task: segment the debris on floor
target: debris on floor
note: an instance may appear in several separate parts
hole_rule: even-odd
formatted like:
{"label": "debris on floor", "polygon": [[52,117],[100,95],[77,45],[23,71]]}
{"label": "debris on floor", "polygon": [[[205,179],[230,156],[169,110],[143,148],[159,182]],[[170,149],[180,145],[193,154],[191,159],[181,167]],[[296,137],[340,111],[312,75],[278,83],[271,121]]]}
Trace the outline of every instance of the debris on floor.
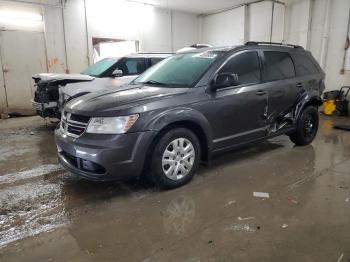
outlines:
{"label": "debris on floor", "polygon": [[338,259],[337,262],[341,262],[343,258],[344,254],[342,253]]}
{"label": "debris on floor", "polygon": [[269,198],[269,193],[261,192],[253,192],[253,196],[255,197],[262,198]]}
{"label": "debris on floor", "polygon": [[255,217],[245,217],[247,218],[238,217],[237,219],[241,221],[248,220],[255,219]]}
{"label": "debris on floor", "polygon": [[232,201],[227,202],[225,206],[231,205],[236,203],[236,200],[232,200]]}
{"label": "debris on floor", "polygon": [[346,202],[350,202],[350,198],[346,198],[345,201]]}
{"label": "debris on floor", "polygon": [[254,226],[247,224],[234,224],[232,225],[226,229],[228,230],[237,231],[251,233],[255,233],[256,231],[256,230],[255,226]]}
{"label": "debris on floor", "polygon": [[286,224],[284,224],[281,226],[283,229],[288,228],[288,225]]}
{"label": "debris on floor", "polygon": [[299,203],[298,201],[290,197],[286,198],[288,199],[288,201],[296,205],[300,204]]}

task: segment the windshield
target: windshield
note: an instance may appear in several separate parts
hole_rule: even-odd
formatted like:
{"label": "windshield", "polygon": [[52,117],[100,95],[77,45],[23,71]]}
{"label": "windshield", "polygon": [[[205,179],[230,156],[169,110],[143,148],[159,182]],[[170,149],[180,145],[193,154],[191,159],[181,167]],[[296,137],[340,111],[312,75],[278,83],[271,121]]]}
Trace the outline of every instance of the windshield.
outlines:
{"label": "windshield", "polygon": [[92,65],[88,67],[80,73],[83,74],[97,77],[99,76],[108,69],[114,64],[116,63],[118,59],[116,58],[105,58]]}
{"label": "windshield", "polygon": [[191,53],[181,54],[175,55],[164,60],[160,62],[146,71],[132,82],[137,83],[153,84],[158,86],[162,86],[189,87],[193,86],[206,71],[209,67],[217,58],[219,53],[211,51],[206,51],[199,53]]}

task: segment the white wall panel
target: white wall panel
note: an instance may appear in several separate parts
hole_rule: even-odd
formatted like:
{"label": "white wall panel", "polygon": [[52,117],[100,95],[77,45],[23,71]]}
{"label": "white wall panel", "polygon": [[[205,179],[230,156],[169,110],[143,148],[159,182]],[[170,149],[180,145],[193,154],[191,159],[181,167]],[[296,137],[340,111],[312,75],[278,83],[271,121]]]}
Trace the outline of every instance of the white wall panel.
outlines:
{"label": "white wall panel", "polygon": [[[309,49],[318,62],[324,61],[324,69],[326,73],[326,90],[338,89],[344,85],[350,85],[350,72],[340,73],[342,68],[344,53],[344,49],[347,32],[347,26],[350,7],[350,1],[346,0],[330,0],[330,7],[329,34],[327,33],[328,29],[326,24],[327,8],[327,0],[319,0],[313,1],[313,8],[310,4],[310,0],[302,0],[289,3],[286,8],[285,41],[298,44],[307,47],[307,39],[309,42]],[[310,32],[307,28],[309,20],[311,23]],[[322,53],[322,46],[326,45],[325,53]],[[312,8],[310,13],[310,7]]]}
{"label": "white wall panel", "polygon": [[[81,71],[88,65],[86,33],[85,19],[84,6],[84,0],[71,0],[66,2],[66,7],[64,10],[64,18],[65,20],[67,53],[68,61],[68,67],[71,73],[77,73]],[[59,42],[63,45],[63,39]]]}
{"label": "white wall panel", "polygon": [[[5,90],[3,74],[1,70],[0,72],[0,114],[5,109],[6,105],[6,98],[5,94],[6,94]],[[0,70],[2,67],[2,62],[0,59]]]}
{"label": "white wall panel", "polygon": [[272,33],[272,42],[282,42],[284,37],[284,32],[285,12],[285,7],[283,4],[275,3],[274,6],[273,24]]}
{"label": "white wall panel", "polygon": [[268,1],[269,2],[263,2],[249,5],[249,40],[254,41],[270,41],[271,29],[272,7],[272,2]]}
{"label": "white wall panel", "polygon": [[49,72],[65,73],[67,68],[65,52],[64,44],[64,40],[62,18],[62,8],[44,8],[45,36],[46,45],[47,53],[47,60],[48,68]]}
{"label": "white wall panel", "polygon": [[199,19],[195,15],[187,13],[173,12],[172,18],[173,26],[173,47],[174,51],[175,51],[186,46],[199,42],[199,36],[198,32],[199,28]]}
{"label": "white wall panel", "polygon": [[285,42],[300,45],[306,48],[308,39],[308,32],[309,24],[310,16],[309,18],[310,6],[310,0],[306,0],[304,1],[295,2],[291,5],[289,5],[286,11],[285,39],[284,37]]}
{"label": "white wall panel", "polygon": [[161,9],[156,9],[153,14],[152,20],[153,18],[152,26],[145,27],[141,32],[140,40],[141,44],[141,50],[145,52],[170,52],[172,44],[171,43],[171,18],[170,11],[165,10]]}
{"label": "white wall panel", "polygon": [[244,16],[244,6],[239,8],[215,14],[204,16],[202,20],[202,42],[211,44],[215,46],[219,46],[241,44],[244,42],[244,23],[245,25]]}

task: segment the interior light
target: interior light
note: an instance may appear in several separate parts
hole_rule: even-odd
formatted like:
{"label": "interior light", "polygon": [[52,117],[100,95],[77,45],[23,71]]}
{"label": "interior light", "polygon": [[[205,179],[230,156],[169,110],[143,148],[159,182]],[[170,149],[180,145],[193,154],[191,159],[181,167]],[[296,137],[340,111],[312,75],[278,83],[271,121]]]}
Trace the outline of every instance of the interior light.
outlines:
{"label": "interior light", "polygon": [[26,29],[33,30],[42,30],[43,23],[43,19],[42,15],[37,13],[31,12],[27,12],[10,10],[6,10],[2,9],[1,11],[0,9],[0,24],[4,26],[16,27]]}
{"label": "interior light", "polygon": [[41,15],[37,13],[29,12],[25,12],[9,10],[0,10],[0,18],[11,19],[27,20],[32,21],[42,21],[42,15]]}

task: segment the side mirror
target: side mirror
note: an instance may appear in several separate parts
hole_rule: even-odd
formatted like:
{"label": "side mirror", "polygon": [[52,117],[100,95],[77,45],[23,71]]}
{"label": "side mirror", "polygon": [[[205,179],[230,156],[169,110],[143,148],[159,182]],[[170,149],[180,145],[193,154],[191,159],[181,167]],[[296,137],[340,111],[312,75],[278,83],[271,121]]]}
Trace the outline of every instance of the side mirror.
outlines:
{"label": "side mirror", "polygon": [[212,86],[214,90],[231,86],[235,86],[239,85],[239,78],[237,74],[231,73],[218,73],[220,74],[216,75],[213,81]]}
{"label": "side mirror", "polygon": [[119,69],[117,69],[112,72],[112,77],[119,77],[123,76],[123,71]]}

